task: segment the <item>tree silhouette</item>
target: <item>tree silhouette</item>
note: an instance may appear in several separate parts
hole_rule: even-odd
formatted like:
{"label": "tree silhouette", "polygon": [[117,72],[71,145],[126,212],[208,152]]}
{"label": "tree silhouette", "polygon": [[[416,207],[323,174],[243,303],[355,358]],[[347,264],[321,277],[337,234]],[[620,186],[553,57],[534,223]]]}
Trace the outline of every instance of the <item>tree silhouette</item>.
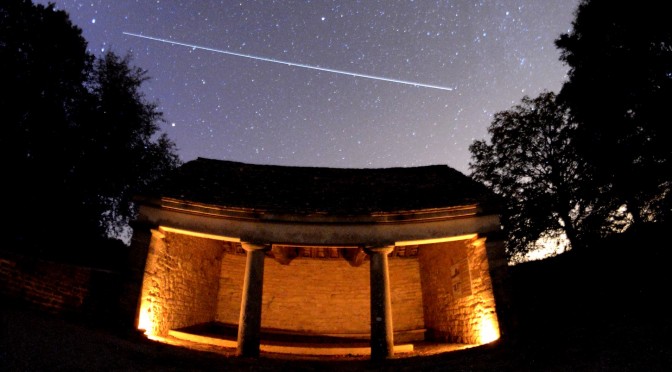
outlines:
{"label": "tree silhouette", "polygon": [[502,224],[508,236],[507,250],[511,258],[521,257],[536,247],[535,243],[542,237],[558,238],[563,232],[574,249],[582,246],[582,242],[601,230],[609,210],[600,205],[599,193],[594,193],[590,199],[578,197],[577,190],[583,181],[583,160],[576,155],[573,141],[576,125],[569,120],[567,109],[556,103],[556,95],[551,92],[544,92],[535,98],[524,97],[520,103],[509,110],[496,113],[488,131],[491,137],[490,142],[479,140],[473,142],[469,148],[472,155],[470,166],[473,178],[484,183],[504,200],[504,210],[502,214]]}
{"label": "tree silhouette", "polygon": [[572,115],[579,125],[577,135],[576,148],[589,163],[594,186],[609,191],[613,200],[626,206],[636,223],[648,220],[662,221],[669,218],[672,207],[672,148],[667,134],[672,118],[669,106],[672,101],[672,29],[669,25],[669,11],[667,2],[646,1],[634,4],[604,0],[583,0],[578,7],[571,32],[560,36],[556,43],[562,52],[561,59],[570,67],[569,78],[562,88],[558,98],[569,105]]}
{"label": "tree silhouette", "polygon": [[89,102],[83,109],[84,125],[78,128],[79,151],[76,165],[79,169],[77,185],[85,186],[77,191],[85,207],[101,217],[98,225],[99,233],[120,233],[130,217],[135,214],[134,205],[131,200],[138,191],[179,164],[174,145],[164,133],[153,139],[163,119],[155,104],[146,101],[140,90],[142,83],[148,79],[144,70],[130,66],[130,56],[121,58],[110,51],[95,61],[88,83]]}
{"label": "tree silhouette", "polygon": [[12,245],[37,246],[42,250],[55,248],[54,241],[64,241],[73,246],[119,232],[135,213],[131,197],[145,185],[179,164],[174,145],[165,135],[158,132],[162,117],[155,104],[147,101],[139,90],[146,79],[145,71],[130,66],[130,57],[121,58],[110,52],[97,59],[86,51],[87,44],[78,28],[71,23],[66,12],[55,10],[53,4],[45,7],[25,0],[5,0],[0,5],[0,114],[3,118],[4,130],[0,138],[0,150],[7,165],[5,178],[7,204],[5,211],[10,218],[3,228],[6,237],[13,237]]}

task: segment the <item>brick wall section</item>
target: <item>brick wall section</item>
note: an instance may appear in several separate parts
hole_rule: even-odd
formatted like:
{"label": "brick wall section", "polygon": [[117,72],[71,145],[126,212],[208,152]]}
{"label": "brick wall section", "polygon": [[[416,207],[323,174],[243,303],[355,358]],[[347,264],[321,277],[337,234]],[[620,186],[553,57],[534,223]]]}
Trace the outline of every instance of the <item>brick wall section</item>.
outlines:
{"label": "brick wall section", "polygon": [[0,293],[3,297],[29,305],[37,309],[57,314],[82,313],[84,303],[89,291],[89,282],[92,275],[92,270],[87,268],[29,258],[15,257],[0,257]]}
{"label": "brick wall section", "polygon": [[220,269],[223,252],[221,242],[178,234],[166,233],[162,240],[161,233],[155,233],[151,244],[143,287],[140,314],[140,325],[143,326],[143,316],[153,320],[154,328],[149,332],[158,335],[165,335],[168,330],[215,320]]}
{"label": "brick wall section", "polygon": [[425,323],[428,330],[428,337],[437,341],[476,344],[481,342],[480,331],[481,325],[485,320],[494,319],[496,324],[495,304],[489,270],[488,260],[483,239],[476,239],[468,241],[462,241],[434,244],[422,246],[419,251],[420,270],[422,279],[422,288],[425,307]]}
{"label": "brick wall section", "polygon": [[[262,312],[262,327],[268,329],[326,334],[352,334],[368,336],[370,332],[370,312],[369,267],[368,260],[358,267],[353,267],[342,259],[314,259],[296,258],[288,265],[282,265],[268,257],[265,262],[263,303]],[[390,258],[389,263],[394,331],[416,330],[424,328],[419,267],[417,259]],[[217,320],[229,324],[238,324],[245,257],[237,255],[226,255],[222,261],[222,266],[218,304]]]}

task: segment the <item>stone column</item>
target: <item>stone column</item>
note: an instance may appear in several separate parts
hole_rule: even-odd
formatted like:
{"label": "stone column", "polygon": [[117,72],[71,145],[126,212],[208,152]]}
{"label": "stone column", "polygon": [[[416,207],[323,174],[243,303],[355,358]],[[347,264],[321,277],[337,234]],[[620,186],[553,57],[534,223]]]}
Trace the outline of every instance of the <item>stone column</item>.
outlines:
{"label": "stone column", "polygon": [[370,257],[371,327],[371,360],[382,360],[394,356],[393,329],[390,284],[389,280],[388,259],[387,255],[394,250],[394,246],[387,246],[383,247],[366,248],[365,251]]}
{"label": "stone column", "polygon": [[255,244],[243,242],[241,244],[247,253],[246,266],[242,294],[237,341],[237,356],[254,357],[259,356],[260,348],[260,337],[264,264],[265,252],[269,249],[270,245]]}

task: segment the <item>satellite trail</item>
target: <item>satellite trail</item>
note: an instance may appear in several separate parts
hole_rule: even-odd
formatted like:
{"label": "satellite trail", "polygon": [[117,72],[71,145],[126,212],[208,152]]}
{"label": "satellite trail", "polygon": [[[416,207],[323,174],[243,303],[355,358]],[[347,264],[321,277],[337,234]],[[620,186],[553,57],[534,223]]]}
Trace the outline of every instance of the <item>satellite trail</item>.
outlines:
{"label": "satellite trail", "polygon": [[370,75],[351,72],[304,64],[291,62],[245,54],[207,47],[185,43],[149,36],[127,32],[122,33],[126,35],[165,43],[213,52],[247,58],[262,61],[315,70],[350,76],[408,85],[418,87],[448,91],[454,90],[454,88],[420,83]]}

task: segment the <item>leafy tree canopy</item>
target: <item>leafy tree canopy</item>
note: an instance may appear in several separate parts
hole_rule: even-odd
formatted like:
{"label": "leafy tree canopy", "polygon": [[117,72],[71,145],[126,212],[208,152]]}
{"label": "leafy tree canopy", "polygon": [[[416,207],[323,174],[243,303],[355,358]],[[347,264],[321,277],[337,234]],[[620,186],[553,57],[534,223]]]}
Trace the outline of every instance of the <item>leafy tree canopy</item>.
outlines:
{"label": "leafy tree canopy", "polygon": [[556,43],[562,53],[561,59],[570,67],[569,76],[558,97],[569,106],[573,117],[578,123],[577,148],[590,164],[590,170],[596,186],[611,190],[611,197],[627,206],[635,221],[662,220],[669,219],[672,193],[672,148],[669,144],[669,127],[672,122],[672,112],[669,106],[672,101],[672,29],[669,22],[669,3],[662,1],[643,1],[636,4],[603,0],[583,0],[578,7],[571,31],[560,36]]}
{"label": "leafy tree canopy", "polygon": [[508,236],[508,253],[513,259],[520,258],[530,251],[537,248],[536,243],[541,237],[556,238],[565,235],[573,248],[581,247],[583,239],[588,239],[591,232],[600,230],[609,210],[600,205],[597,192],[589,198],[580,198],[577,189],[581,186],[584,165],[580,157],[576,156],[573,141],[576,125],[570,121],[567,109],[556,102],[556,94],[545,91],[536,98],[524,97],[521,103],[509,110],[496,113],[488,131],[491,137],[490,142],[478,140],[471,145],[472,160],[470,164],[471,176],[489,187],[504,200],[505,205],[502,214],[502,224]]}
{"label": "leafy tree canopy", "polygon": [[130,65],[131,57],[120,57],[111,52],[97,58],[89,53],[80,29],[71,23],[66,13],[49,6],[35,5],[29,0],[4,0],[0,5],[0,114],[5,127],[0,139],[0,150],[7,165],[5,196],[8,201],[6,212],[12,218],[3,227],[5,235],[15,237],[14,244],[29,243],[40,246],[40,250],[51,249],[44,245],[54,241],[76,242],[118,234],[136,213],[131,198],[147,184],[180,164],[174,143],[158,130],[164,119],[154,103],[148,102],[141,92],[141,86],[147,79],[145,71]]}

